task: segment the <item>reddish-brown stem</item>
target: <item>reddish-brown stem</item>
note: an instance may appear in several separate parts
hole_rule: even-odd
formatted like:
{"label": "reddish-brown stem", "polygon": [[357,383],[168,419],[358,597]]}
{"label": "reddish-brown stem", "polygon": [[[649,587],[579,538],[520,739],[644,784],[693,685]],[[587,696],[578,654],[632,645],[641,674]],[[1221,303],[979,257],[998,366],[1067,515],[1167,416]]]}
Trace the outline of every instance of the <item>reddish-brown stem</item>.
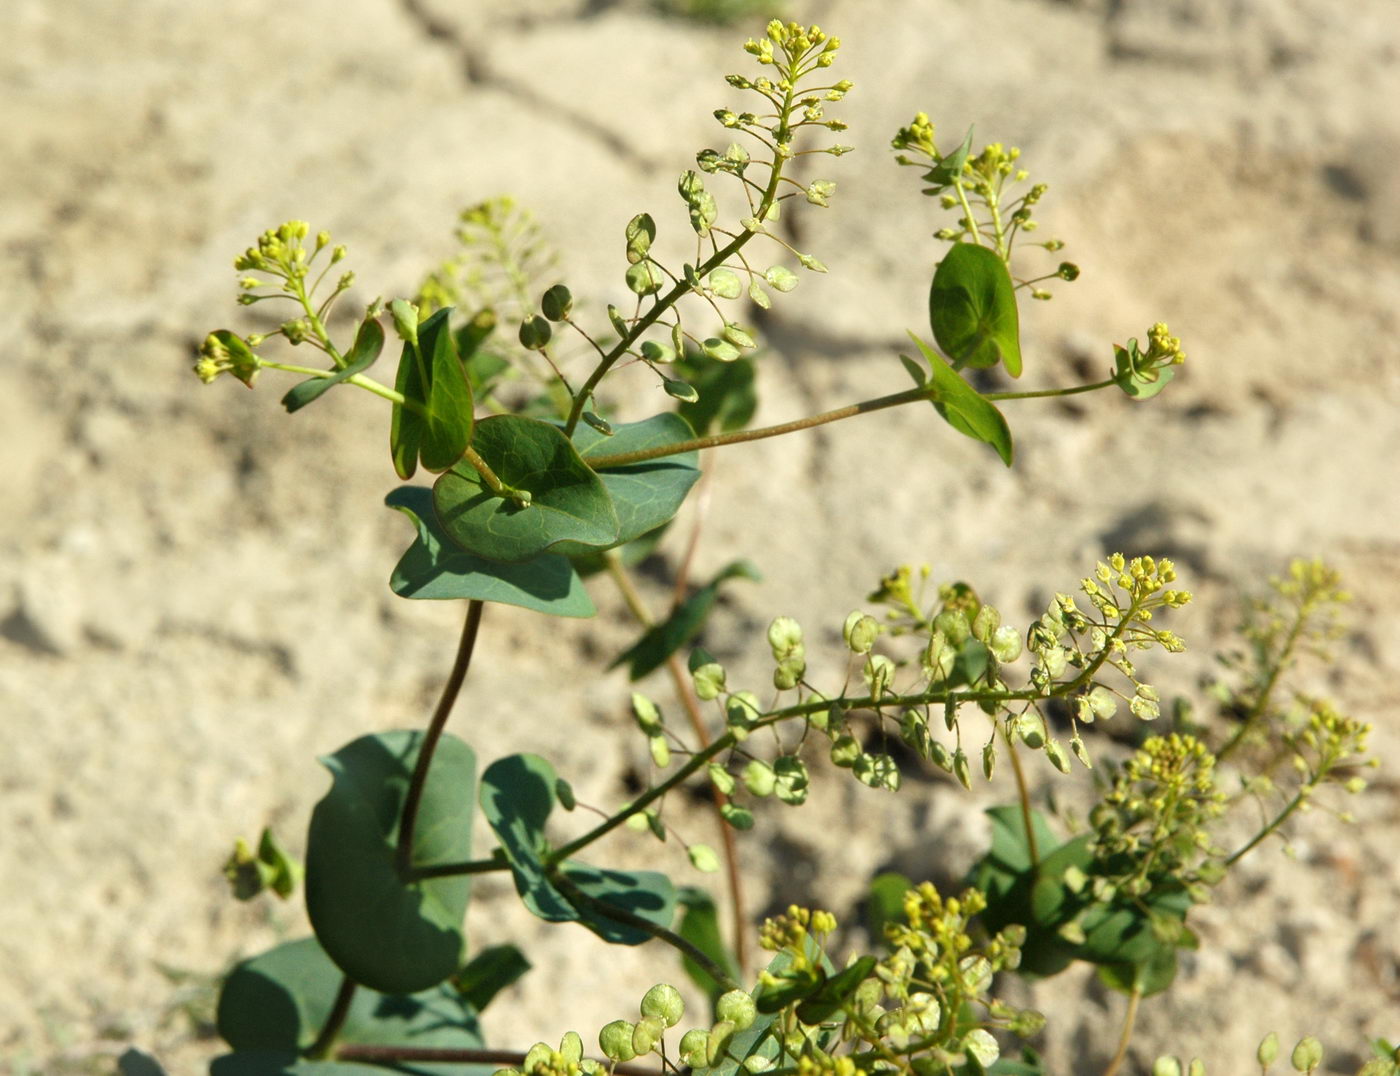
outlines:
{"label": "reddish-brown stem", "polygon": [[344,976],[338,991],[330,1013],[317,1038],[307,1052],[307,1056],[312,1059],[321,1059],[326,1057],[340,1032],[347,1018],[357,985],[349,976]]}
{"label": "reddish-brown stem", "polygon": [[[727,798],[711,781],[710,789],[714,805],[715,819],[723,846],[728,886],[732,908],[732,928],[735,955],[739,970],[739,979],[746,981],[748,976],[747,912],[738,860],[737,845],[732,831],[721,814]],[[711,740],[687,675],[677,655],[672,654],[666,662],[680,699],[702,750],[710,746]]]}
{"label": "reddish-brown stem", "polygon": [[416,819],[421,802],[432,757],[468,671],[478,632],[484,606],[483,601],[471,600],[453,666],[419,750],[414,772],[410,781],[401,815],[396,853],[396,864],[401,874],[407,876],[412,867],[412,851]]}

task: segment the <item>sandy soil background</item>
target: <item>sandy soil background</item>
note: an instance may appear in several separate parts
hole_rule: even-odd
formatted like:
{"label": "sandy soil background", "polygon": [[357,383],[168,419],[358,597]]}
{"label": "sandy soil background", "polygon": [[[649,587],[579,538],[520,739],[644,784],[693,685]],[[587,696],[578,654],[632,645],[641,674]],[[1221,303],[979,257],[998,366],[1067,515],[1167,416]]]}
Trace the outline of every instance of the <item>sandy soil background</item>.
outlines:
{"label": "sandy soil background", "polygon": [[[349,391],[288,419],[271,375],[251,394],[229,380],[204,389],[187,370],[202,333],[221,324],[246,330],[228,263],[264,228],[297,216],[349,243],[360,281],[344,308],[411,289],[445,255],[457,208],[502,191],[533,207],[563,254],[564,277],[595,311],[621,294],[623,224],[647,208],[668,240],[688,231],[673,181],[700,147],[724,142],[709,113],[735,99],[720,77],[748,65],[737,45],[762,22],[722,30],[658,16],[642,2],[538,0],[251,0],[235,6],[156,0],[124,5],[8,0],[0,138],[0,694],[0,1073],[106,1072],[128,1043],[153,1051],[175,1072],[197,1072],[218,1045],[200,1034],[216,976],[234,960],[306,929],[299,905],[234,905],[217,870],[233,839],[273,822],[296,848],[326,777],[313,758],[368,730],[421,724],[449,663],[459,610],[393,598],[384,581],[410,532],[378,502],[393,485],[378,402]],[[1021,457],[1012,472],[917,408],[720,455],[696,577],[745,554],[767,578],[736,586],[707,638],[738,681],[762,682],[762,626],[781,611],[808,625],[815,665],[840,675],[839,623],[889,566],[929,560],[940,579],[968,578],[1018,623],[1110,549],[1174,555],[1200,600],[1177,624],[1194,649],[1155,674],[1163,690],[1191,692],[1234,622],[1236,602],[1295,554],[1326,556],[1358,592],[1339,667],[1317,684],[1377,727],[1377,753],[1395,758],[1400,697],[1400,423],[1400,183],[1400,14],[1393,0],[864,0],[825,0],[791,12],[842,35],[853,154],[823,168],[840,186],[833,210],[803,213],[801,243],[829,264],[767,317],[762,422],[903,387],[894,349],[922,320],[937,215],[884,149],[894,128],[925,108],[948,139],[974,121],[980,138],[1013,142],[1052,191],[1039,216],[1085,273],[1026,316],[1027,384],[1066,383],[1109,362],[1109,346],[1164,318],[1186,342],[1190,366],[1151,406],[1106,397],[1012,411]],[[1397,786],[1384,775],[1350,827],[1314,816],[1287,860],[1276,845],[1251,860],[1195,921],[1206,943],[1167,998],[1144,1003],[1134,1071],[1167,1048],[1243,1072],[1262,1033],[1323,1036],[1334,1072],[1354,1069],[1368,1035],[1400,1035]],[[615,804],[643,746],[628,734],[622,675],[579,679],[580,662],[611,658],[633,634],[617,596],[597,583],[598,620],[549,627],[525,612],[493,606],[455,727],[487,759],[522,749],[546,752],[587,800]],[[826,772],[801,815],[768,811],[741,844],[754,912],[812,899],[852,918],[864,882],[881,866],[955,878],[985,839],[980,810],[1011,791],[914,780],[895,798]],[[528,943],[539,967],[487,1020],[495,1045],[522,1045],[625,1015],[659,974],[637,952],[607,952],[580,929],[529,922],[495,880],[478,888],[472,937]],[[1123,1003],[1078,974],[1036,992],[1052,1021],[1042,1043],[1058,1072],[1098,1071],[1113,1047]],[[690,882],[682,851],[629,835],[608,845],[617,862],[657,861]],[[619,414],[638,416],[663,403],[652,383],[618,379]]]}

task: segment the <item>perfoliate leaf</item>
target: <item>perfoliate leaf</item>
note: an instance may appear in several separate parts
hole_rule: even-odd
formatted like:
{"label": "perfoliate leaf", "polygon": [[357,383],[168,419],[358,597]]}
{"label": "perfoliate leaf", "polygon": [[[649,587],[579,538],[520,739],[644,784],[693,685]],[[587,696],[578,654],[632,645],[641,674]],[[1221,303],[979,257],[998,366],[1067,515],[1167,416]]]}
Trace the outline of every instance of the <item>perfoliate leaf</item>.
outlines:
{"label": "perfoliate leaf", "polygon": [[[241,963],[228,976],[220,993],[217,1018],[219,1033],[238,1054],[263,1051],[301,1051],[313,1043],[330,1014],[344,973],[333,963],[313,937],[286,943]],[[412,995],[386,995],[364,988],[357,990],[339,1040],[354,1044],[471,1049],[483,1045],[472,999],[446,983]]]}
{"label": "perfoliate leaf", "polygon": [[584,462],[559,428],[547,422],[510,415],[495,415],[477,424],[472,446],[503,484],[531,495],[528,506],[496,494],[472,465],[464,460],[438,478],[433,492],[436,514],[445,532],[456,544],[480,557],[507,562],[526,561],[565,543],[588,548],[607,548],[620,540],[618,518],[603,482]]}
{"label": "perfoliate leaf", "polygon": [[442,308],[418,326],[418,347],[430,377],[427,407],[427,423],[420,450],[420,459],[425,469],[435,472],[443,471],[461,458],[472,438],[474,420],[472,395],[465,370],[458,356],[453,335],[447,322],[452,308]]}
{"label": "perfoliate leaf", "polygon": [[936,409],[953,428],[974,439],[992,445],[1007,466],[1012,465],[1013,445],[1010,430],[998,408],[978,393],[935,352],[911,332],[912,337],[931,367],[930,398]]}
{"label": "perfoliate leaf", "polygon": [[[673,518],[699,476],[698,453],[691,451],[637,463],[605,468],[596,472],[612,503],[618,522],[618,535],[611,545],[630,542],[661,527]],[[620,424],[612,429],[612,435],[604,438],[595,430],[580,428],[575,431],[573,443],[585,464],[601,456],[639,451],[690,440],[694,433],[684,419],[673,413],[662,413],[637,423]],[[564,542],[557,550],[570,556],[588,554],[589,548]]]}
{"label": "perfoliate leaf", "polygon": [[[405,883],[395,860],[400,814],[423,735],[417,732],[398,731],[362,737],[322,760],[333,775],[333,786],[313,811],[308,840],[305,886],[307,909],[320,944],[337,964],[359,983],[384,993],[412,993],[442,982],[459,968],[464,944],[463,920],[470,890],[470,876],[446,876]],[[474,753],[459,739],[446,733],[438,743],[419,807],[411,864],[420,868],[470,859],[475,775]]]}
{"label": "perfoliate leaf", "polygon": [[938,345],[951,358],[955,371],[964,367],[987,368],[1002,363],[1011,377],[1019,377],[1022,367],[1019,337],[1019,317],[1013,282],[1004,262],[992,249],[971,243],[960,242],[952,246],[934,273],[929,300],[931,328]]}
{"label": "perfoliate leaf", "polygon": [[403,512],[413,521],[419,536],[398,562],[390,578],[390,588],[402,598],[435,600],[476,599],[514,605],[557,616],[589,617],[596,611],[574,568],[564,556],[546,553],[520,563],[503,563],[476,556],[458,547],[438,523],[430,489],[408,486],[393,490],[384,503]]}

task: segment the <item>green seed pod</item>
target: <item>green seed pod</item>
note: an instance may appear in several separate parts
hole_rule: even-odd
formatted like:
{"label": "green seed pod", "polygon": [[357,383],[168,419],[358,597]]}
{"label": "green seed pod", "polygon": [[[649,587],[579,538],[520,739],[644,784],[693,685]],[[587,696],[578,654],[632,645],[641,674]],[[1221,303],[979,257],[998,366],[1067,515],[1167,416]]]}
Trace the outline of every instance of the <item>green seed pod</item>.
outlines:
{"label": "green seed pod", "polygon": [[894,663],[885,655],[870,655],[863,666],[862,675],[872,698],[879,699],[887,693],[896,671]]}
{"label": "green seed pod", "polygon": [[970,768],[966,753],[959,747],[953,757],[953,774],[966,790],[971,790]]}
{"label": "green seed pod", "polygon": [[881,626],[875,618],[859,611],[854,611],[847,618],[843,628],[843,637],[848,647],[856,654],[865,654],[869,652],[881,631]]}
{"label": "green seed pod", "polygon": [[791,291],[799,284],[799,278],[787,268],[779,265],[771,267],[765,272],[764,276],[769,285],[777,291],[786,293]]}
{"label": "green seed pod", "polygon": [[614,330],[620,338],[626,339],[630,332],[628,324],[617,307],[610,305],[607,308],[607,315]]}
{"label": "green seed pod", "polygon": [[751,995],[742,990],[731,990],[721,995],[715,1004],[715,1013],[720,1020],[732,1023],[736,1031],[745,1030],[753,1024],[757,1015],[756,1002]]}
{"label": "green seed pod", "polygon": [[640,1008],[643,1016],[660,1018],[666,1028],[674,1027],[684,1015],[684,1003],[679,991],[673,986],[664,983],[653,986],[643,997]]}
{"label": "green seed pod", "polygon": [[948,751],[945,745],[938,741],[930,738],[928,742],[929,746],[929,757],[934,763],[949,774],[954,774],[954,758]]}
{"label": "green seed pod", "polygon": [[693,1069],[705,1068],[709,1062],[707,1050],[710,1034],[707,1030],[697,1028],[687,1031],[680,1041],[679,1050],[682,1063]]}
{"label": "green seed pod", "polygon": [[650,736],[659,733],[662,727],[662,718],[659,710],[654,702],[642,694],[634,692],[631,698],[632,711],[637,724],[642,731]]}
{"label": "green seed pod", "polygon": [[767,797],[773,793],[776,783],[776,777],[771,767],[765,762],[757,758],[748,763],[744,771],[743,778],[746,786],[750,793],[758,797]]}
{"label": "green seed pod", "polygon": [[943,634],[949,643],[955,648],[960,647],[971,634],[971,626],[966,615],[960,609],[945,609],[934,618],[934,628]]}
{"label": "green seed pod", "polygon": [[1021,654],[1023,649],[1020,634],[1013,628],[1003,624],[993,632],[991,639],[987,645],[999,662],[1006,663],[1014,662]]}
{"label": "green seed pod", "polygon": [[541,350],[550,342],[552,331],[550,324],[545,318],[535,315],[523,321],[519,330],[518,337],[522,346],[530,350]]}
{"label": "green seed pod", "polygon": [[1182,1076],[1180,1063],[1175,1057],[1163,1056],[1155,1060],[1151,1071],[1153,1076]]}
{"label": "green seed pod", "polygon": [[726,675],[724,667],[715,662],[708,662],[697,667],[692,674],[693,685],[697,698],[703,701],[710,701],[716,699],[724,690],[726,682]]}
{"label": "green seed pod", "polygon": [[659,1016],[646,1016],[635,1025],[631,1045],[637,1056],[643,1056],[653,1051],[663,1038],[666,1024]]}
{"label": "green seed pod", "polygon": [[677,354],[675,350],[665,345],[650,341],[642,342],[640,350],[643,358],[649,362],[661,364],[667,364],[675,361]]}
{"label": "green seed pod", "polygon": [[708,767],[708,774],[713,785],[725,796],[731,795],[736,787],[735,779],[721,764],[711,762]]}
{"label": "green seed pod", "polygon": [[726,721],[730,731],[747,733],[754,725],[763,712],[758,699],[753,693],[745,691],[731,693],[725,703]]}
{"label": "green seed pod", "polygon": [[1116,696],[1107,688],[1099,686],[1092,689],[1088,695],[1086,701],[1095,718],[1107,720],[1113,717],[1119,705]]}
{"label": "green seed pod", "polygon": [[1057,740],[1049,739],[1046,743],[1044,749],[1047,756],[1054,766],[1063,773],[1067,774],[1071,771],[1069,759],[1062,746]]}
{"label": "green seed pod", "polygon": [[781,661],[795,654],[803,654],[803,632],[797,621],[789,616],[779,616],[772,621],[768,630],[767,637],[775,661]]}
{"label": "green seed pod", "polygon": [[575,810],[577,803],[571,786],[564,778],[557,778],[555,784],[555,793],[557,801],[567,811]]}
{"label": "green seed pod", "polygon": [[581,1036],[576,1031],[567,1031],[562,1039],[558,1053],[570,1063],[577,1064],[582,1060],[583,1044]]}
{"label": "green seed pod", "polygon": [[985,779],[989,781],[992,779],[995,769],[996,759],[996,749],[995,740],[991,740],[985,745],[982,752],[982,767]]}
{"label": "green seed pod", "polygon": [[773,681],[775,688],[780,691],[793,689],[799,684],[806,670],[805,659],[800,656],[794,656],[781,661],[774,672]]}
{"label": "green seed pod", "polygon": [[993,1065],[999,1057],[999,1046],[994,1037],[987,1031],[981,1028],[977,1028],[967,1033],[962,1042],[962,1050],[975,1059],[985,1069]]}
{"label": "green seed pod", "polygon": [[721,335],[730,344],[741,349],[756,349],[756,343],[753,337],[745,330],[735,323],[727,323]]}
{"label": "green seed pod", "polygon": [[643,260],[647,255],[655,236],[655,224],[649,214],[641,213],[634,217],[626,227],[626,251],[629,264],[635,264]]}
{"label": "green seed pod", "polygon": [[999,613],[994,607],[984,604],[977,613],[972,624],[972,634],[977,640],[986,644],[1000,625],[1001,618]]}
{"label": "green seed pod", "polygon": [[1015,731],[1017,735],[1026,746],[1032,749],[1039,749],[1045,745],[1048,735],[1044,719],[1040,714],[1032,710],[1018,716],[1015,723]]}
{"label": "green seed pod", "polygon": [[833,743],[830,753],[830,757],[833,764],[845,768],[851,768],[862,754],[859,743],[848,734],[843,734]]}
{"label": "green seed pod", "polygon": [[646,259],[629,266],[625,274],[626,287],[638,296],[647,296],[659,291],[665,282],[665,278],[654,262]]}
{"label": "green seed pod", "polygon": [[754,824],[754,818],[751,812],[747,809],[731,803],[727,803],[721,809],[721,814],[725,821],[736,830],[745,831],[752,829]]}
{"label": "green seed pod", "polygon": [[735,347],[722,339],[713,337],[705,339],[701,345],[703,353],[709,358],[722,362],[732,362],[740,358],[740,351]]}
{"label": "green seed pod", "polygon": [[1323,1055],[1322,1047],[1318,1039],[1309,1035],[1298,1042],[1291,1055],[1291,1063],[1296,1072],[1311,1073],[1320,1065]]}
{"label": "green seed pod", "polygon": [[670,764],[671,754],[668,742],[662,734],[649,737],[649,750],[654,763],[659,768],[664,768]]}
{"label": "green seed pod", "polygon": [[705,844],[694,844],[687,847],[687,854],[692,866],[697,870],[706,873],[712,873],[719,870],[720,862],[713,848]]}
{"label": "green seed pod", "polygon": [[554,322],[561,322],[567,319],[571,313],[573,298],[570,289],[561,283],[550,287],[543,295],[541,301],[541,311],[546,318]]}
{"label": "green seed pod", "polygon": [[699,399],[699,393],[694,387],[685,381],[674,379],[664,379],[663,388],[667,395],[687,403],[696,403]]}
{"label": "green seed pod", "polygon": [[810,778],[804,762],[796,756],[782,756],[775,760],[773,767],[776,778],[775,793],[778,799],[789,806],[798,806],[805,802],[808,794]]}

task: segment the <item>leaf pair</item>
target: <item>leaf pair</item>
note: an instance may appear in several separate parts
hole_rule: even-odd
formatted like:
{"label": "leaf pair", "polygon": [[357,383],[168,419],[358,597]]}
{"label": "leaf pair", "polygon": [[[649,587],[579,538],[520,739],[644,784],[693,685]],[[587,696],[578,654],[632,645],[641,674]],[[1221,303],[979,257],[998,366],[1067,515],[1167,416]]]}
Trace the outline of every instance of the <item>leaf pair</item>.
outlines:
{"label": "leaf pair", "polygon": [[418,324],[416,307],[397,299],[390,307],[404,344],[395,381],[395,389],[405,400],[392,406],[390,448],[395,470],[403,480],[412,477],[420,461],[427,471],[442,472],[460,460],[473,439],[474,407],[472,389],[448,321],[453,308],[440,309]]}
{"label": "leaf pair", "polygon": [[929,398],[941,416],[960,433],[991,445],[1009,467],[1013,460],[1013,446],[1009,427],[998,409],[957,374],[963,368],[989,368],[1001,363],[1012,377],[1018,377],[1022,369],[1018,313],[1012,281],[1004,261],[994,250],[971,243],[956,243],[935,270],[929,297],[930,321],[935,340],[951,363],[911,333],[929,366],[932,377],[926,375],[923,366],[903,355],[901,359],[917,385],[929,387]]}

